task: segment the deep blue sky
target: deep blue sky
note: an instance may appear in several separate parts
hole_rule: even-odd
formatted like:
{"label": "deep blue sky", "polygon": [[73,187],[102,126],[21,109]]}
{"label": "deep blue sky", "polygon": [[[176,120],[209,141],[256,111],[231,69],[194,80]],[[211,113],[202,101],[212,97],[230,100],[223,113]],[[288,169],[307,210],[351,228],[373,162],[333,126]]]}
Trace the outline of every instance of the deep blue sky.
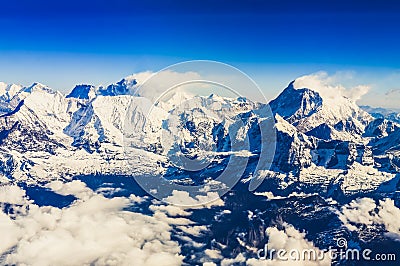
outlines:
{"label": "deep blue sky", "polygon": [[[355,73],[361,83],[375,84],[375,92],[396,89],[400,68],[400,1],[303,1],[261,1],[257,0],[243,1],[220,1],[216,0],[190,1],[128,1],[124,0],[102,1],[68,1],[20,0],[20,1],[0,1],[0,80],[25,84],[38,81],[65,91],[69,89],[76,83],[109,83],[135,72],[147,70],[156,71],[170,64],[184,60],[201,59],[216,60],[232,64],[246,72],[256,80],[268,95],[272,95],[289,81],[300,75],[320,70],[329,72],[344,71]],[[381,82],[395,75],[397,81]]]}

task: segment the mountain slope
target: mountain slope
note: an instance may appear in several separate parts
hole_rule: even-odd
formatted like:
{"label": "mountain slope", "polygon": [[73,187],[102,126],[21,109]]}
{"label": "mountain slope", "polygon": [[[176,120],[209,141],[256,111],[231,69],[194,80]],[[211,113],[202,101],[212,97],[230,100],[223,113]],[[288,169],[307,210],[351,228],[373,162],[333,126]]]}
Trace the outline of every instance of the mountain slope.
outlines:
{"label": "mountain slope", "polygon": [[299,131],[308,135],[323,139],[354,140],[360,140],[360,136],[363,132],[367,124],[374,119],[369,114],[362,110],[351,100],[339,94],[322,94],[318,92],[318,88],[304,88],[302,83],[296,80],[290,83],[288,87],[275,99],[269,103],[273,112],[281,116],[290,123],[296,127]]}
{"label": "mountain slope", "polygon": [[[373,183],[378,185],[386,180],[380,171],[396,171],[392,163],[397,161],[398,126],[394,122],[374,119],[351,100],[341,95],[332,96],[321,92],[319,88],[303,88],[301,82],[294,81],[270,104],[274,117],[270,117],[269,107],[243,98],[232,99],[213,95],[206,97],[180,94],[170,97],[156,106],[147,98],[131,93],[141,83],[131,76],[105,88],[88,85],[77,85],[67,97],[41,84],[24,87],[3,85],[3,97],[1,101],[4,106],[15,101],[6,113],[0,116],[0,134],[3,174],[8,179],[28,179],[32,181],[71,176],[84,173],[127,173],[133,169],[125,166],[128,156],[138,172],[155,171],[183,174],[200,182],[207,176],[212,176],[225,167],[233,144],[241,143],[251,156],[243,178],[247,179],[260,174],[255,172],[261,154],[263,138],[259,129],[264,120],[275,120],[276,147],[271,168],[272,176],[285,175],[284,182],[304,182],[328,186],[332,176],[347,175],[351,169],[380,169],[376,172],[371,170],[370,180],[381,180]],[[213,157],[208,168],[196,173],[182,171],[170,161],[177,154],[196,159]],[[317,178],[310,169],[318,169],[322,176]],[[341,189],[350,190],[344,184]],[[257,171],[269,170],[258,167]],[[144,159],[147,166],[142,166]]]}

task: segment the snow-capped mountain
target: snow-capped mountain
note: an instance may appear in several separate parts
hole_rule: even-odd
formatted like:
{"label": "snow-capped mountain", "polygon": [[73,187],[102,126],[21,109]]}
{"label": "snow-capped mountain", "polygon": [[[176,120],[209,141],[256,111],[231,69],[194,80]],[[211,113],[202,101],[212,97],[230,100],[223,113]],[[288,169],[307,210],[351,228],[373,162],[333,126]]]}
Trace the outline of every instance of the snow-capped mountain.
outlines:
{"label": "snow-capped mountain", "polygon": [[9,85],[2,82],[0,82],[0,100],[1,98],[0,105],[0,110],[1,114],[7,113],[11,111],[17,106],[20,101],[19,97],[14,97],[21,91],[22,87],[22,86],[14,84]]}
{"label": "snow-capped mountain", "polygon": [[369,106],[360,106],[362,109],[369,113],[375,118],[383,118],[390,121],[398,123],[400,123],[400,110],[398,109],[392,109],[380,108],[376,108]]}
{"label": "snow-capped mountain", "polygon": [[138,83],[136,79],[132,77],[128,77],[123,79],[115,84],[111,84],[106,87],[100,87],[98,91],[99,96],[100,95],[107,96],[113,96],[122,95],[133,94],[135,89],[138,84]]}
{"label": "snow-capped mountain", "polygon": [[[126,210],[136,218],[129,225],[139,224],[140,231],[149,226],[141,220],[149,220],[153,231],[162,224],[162,243],[173,240],[178,249],[173,249],[174,258],[189,264],[200,264],[207,260],[228,265],[257,259],[256,252],[272,239],[273,234],[307,246],[315,246],[322,249],[334,245],[335,237],[346,235],[352,245],[378,248],[382,242],[395,245],[382,235],[382,225],[387,231],[396,233],[396,227],[386,225],[379,216],[370,213],[386,208],[384,217],[396,216],[396,210],[389,209],[391,202],[369,203],[369,219],[365,223],[374,242],[364,241],[367,237],[349,225],[362,223],[352,215],[360,201],[348,203],[357,196],[364,195],[380,198],[390,195],[398,203],[397,192],[400,182],[400,125],[395,121],[369,114],[358,107],[353,100],[339,94],[333,96],[317,87],[312,87],[301,79],[291,82],[276,99],[267,104],[256,103],[244,98],[227,98],[216,95],[196,96],[179,91],[155,103],[138,86],[144,81],[133,75],[109,86],[77,85],[69,94],[64,95],[41,84],[26,87],[0,83],[2,113],[0,117],[0,184],[11,186],[15,184],[25,189],[28,197],[38,205],[27,205],[33,214],[25,214],[15,221],[24,228],[33,221],[49,215],[47,198],[57,197],[57,207],[50,212],[72,214],[77,211],[93,224],[100,218],[100,229],[108,232],[110,228],[103,228],[105,221],[116,215],[128,220]],[[221,185],[214,179],[228,167],[231,155],[249,157],[240,181],[223,198],[212,205],[188,210],[160,204],[145,195],[131,177],[161,175],[171,182],[181,185],[205,185],[205,192]],[[205,164],[203,169],[181,169],[180,160],[183,156]],[[271,167],[261,164],[265,142],[274,148]],[[18,245],[0,256],[0,263],[19,261],[15,254],[21,250]],[[79,209],[92,201],[101,201],[93,219]],[[13,210],[0,199],[0,206],[12,216]],[[252,192],[249,184],[258,179],[263,182]],[[122,210],[108,210],[118,200]],[[265,124],[271,125],[268,134],[263,136],[262,129]],[[15,210],[22,210],[25,202],[20,198]],[[24,243],[36,244],[29,236],[18,236],[27,239]],[[64,226],[62,218],[58,218],[55,228]],[[184,194],[175,193],[178,202]],[[125,238],[129,229],[120,232]],[[75,234],[71,237],[88,237]],[[304,229],[308,234],[306,243]]]}
{"label": "snow-capped mountain", "polygon": [[329,94],[321,95],[317,88],[304,88],[302,82],[297,80],[290,83],[288,87],[274,100],[270,103],[272,111],[280,115],[287,121],[296,127],[299,131],[308,135],[327,140],[331,139],[346,140],[357,138],[362,134],[367,124],[374,119],[369,114],[358,107],[355,102],[339,94]]}
{"label": "snow-capped mountain", "polygon": [[73,98],[89,100],[94,98],[96,95],[96,90],[95,86],[91,85],[88,85],[82,84],[74,87],[74,89],[65,97],[68,98]]}
{"label": "snow-capped mountain", "polygon": [[[196,96],[187,101],[189,95],[168,98],[169,104],[158,103],[154,108],[149,99],[134,93],[140,83],[132,76],[105,87],[95,87],[91,85],[78,85],[66,96],[41,84],[34,84],[29,87],[1,84],[2,92],[1,101],[6,112],[0,117],[2,160],[2,170],[5,180],[21,179],[28,180],[45,179],[60,173],[64,178],[78,174],[101,172],[124,174],[127,170],[123,167],[125,155],[124,148],[127,144],[136,151],[132,156],[138,161],[145,159],[149,166],[165,171],[157,166],[159,161],[164,161],[168,166],[168,155],[179,151],[189,156],[199,156],[206,150],[223,156],[231,147],[232,138],[227,130],[240,124],[244,133],[250,135],[249,152],[258,155],[261,143],[258,124],[269,115],[263,111],[266,106],[242,98],[234,99],[212,95],[208,97]],[[274,173],[287,175],[286,182],[304,182],[327,185],[331,182],[330,178],[315,178],[316,172],[328,176],[345,175],[358,170],[370,172],[374,169],[382,169],[369,177],[381,181],[365,188],[372,189],[389,178],[398,160],[398,125],[394,122],[379,118],[375,119],[356,105],[354,101],[343,96],[322,93],[316,88],[303,88],[304,80],[292,81],[280,95],[269,103],[274,116],[276,135],[276,151],[271,168]],[[359,190],[345,184],[341,187],[350,193]],[[88,168],[81,163],[77,166],[80,159],[88,163]],[[249,171],[248,175],[258,175]]]}

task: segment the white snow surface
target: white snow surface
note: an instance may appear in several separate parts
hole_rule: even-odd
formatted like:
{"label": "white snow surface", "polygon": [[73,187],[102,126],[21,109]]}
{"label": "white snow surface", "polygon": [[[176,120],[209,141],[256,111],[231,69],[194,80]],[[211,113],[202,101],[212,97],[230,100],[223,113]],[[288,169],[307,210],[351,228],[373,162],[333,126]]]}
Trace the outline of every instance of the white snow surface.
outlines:
{"label": "white snow surface", "polygon": [[[174,140],[183,145],[191,142],[198,143],[202,147],[213,147],[212,127],[221,122],[227,128],[233,124],[235,116],[254,110],[250,118],[263,118],[264,107],[247,100],[226,98],[215,95],[207,97],[182,94],[170,95],[165,103],[159,103],[155,106],[153,100],[139,95],[124,95],[104,96],[99,94],[86,100],[68,97],[37,82],[29,87],[0,83],[0,103],[4,106],[14,106],[0,118],[0,129],[6,133],[0,148],[0,159],[2,167],[0,182],[11,183],[15,181],[35,182],[61,179],[71,179],[74,175],[99,173],[108,174],[156,173],[161,173],[166,170],[160,166],[160,162],[168,163],[167,153],[173,144],[164,139],[169,134],[175,134],[181,138]],[[333,88],[309,78],[299,78],[293,83],[296,90],[313,85],[323,98],[322,108],[310,116],[301,119],[294,124],[287,121],[277,113],[275,117],[277,131],[285,134],[291,139],[290,150],[276,150],[281,153],[290,152],[292,157],[284,159],[289,165],[294,163],[293,156],[297,156],[301,166],[298,181],[325,185],[342,174],[346,176],[340,184],[341,188],[346,191],[354,191],[375,189],[395,176],[392,172],[382,172],[371,165],[363,165],[359,162],[352,163],[347,170],[332,169],[319,165],[314,161],[316,156],[311,150],[316,141],[315,137],[305,136],[306,132],[324,123],[331,127],[339,121],[351,121],[357,129],[363,130],[372,117],[357,106],[354,100],[343,94],[350,94],[340,87]],[[343,130],[332,130],[332,139],[342,140],[367,145],[369,138],[363,138],[361,134]],[[131,91],[153,74],[149,72],[140,76],[137,82],[138,75],[125,78],[123,84]],[[186,121],[195,123],[197,130],[196,134],[187,129],[176,130]],[[170,144],[158,152],[153,152],[160,144]],[[342,92],[330,95],[328,89]],[[243,135],[249,128],[247,124]]]}

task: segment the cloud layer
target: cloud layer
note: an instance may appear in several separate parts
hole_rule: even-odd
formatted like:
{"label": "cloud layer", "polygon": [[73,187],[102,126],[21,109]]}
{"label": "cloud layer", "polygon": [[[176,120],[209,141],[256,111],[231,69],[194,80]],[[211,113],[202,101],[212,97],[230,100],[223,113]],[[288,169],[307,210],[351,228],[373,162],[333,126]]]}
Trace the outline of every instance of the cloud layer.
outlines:
{"label": "cloud layer", "polygon": [[361,198],[357,199],[342,207],[341,211],[339,214],[339,218],[348,229],[353,231],[357,230],[357,225],[361,224],[366,225],[382,224],[387,231],[386,235],[396,240],[400,240],[400,209],[395,206],[392,199],[379,200],[378,205],[373,199],[369,198]]}
{"label": "cloud layer", "polygon": [[330,259],[326,252],[322,260],[315,260],[313,259],[309,260],[307,256],[305,261],[302,259],[298,260],[294,260],[290,259],[290,255],[291,250],[295,250],[300,252],[301,255],[304,250],[314,250],[318,256],[322,251],[315,247],[313,243],[309,241],[305,238],[305,233],[300,232],[291,225],[284,223],[282,231],[275,227],[270,227],[266,229],[266,233],[269,239],[268,242],[268,251],[273,249],[277,250],[282,249],[288,253],[284,256],[289,260],[280,260],[274,257],[274,260],[265,260],[251,259],[247,261],[248,265],[256,266],[267,265],[331,265]]}
{"label": "cloud layer", "polygon": [[74,181],[66,184],[54,183],[50,185],[59,192],[67,194],[72,193],[80,198],[69,207],[61,209],[50,207],[40,207],[24,199],[25,192],[17,187],[4,187],[0,192],[0,198],[2,202],[16,203],[25,205],[14,207],[26,211],[21,215],[17,215],[14,220],[4,212],[0,212],[0,233],[2,237],[0,244],[0,254],[5,254],[1,263],[10,264],[51,265],[80,265],[84,264],[103,265],[154,265],[181,265],[183,257],[179,254],[180,248],[177,242],[171,240],[171,226],[165,216],[161,215],[159,210],[156,217],[122,210],[127,206],[134,203],[136,199],[122,198],[118,197],[110,199],[90,191],[81,181]]}

